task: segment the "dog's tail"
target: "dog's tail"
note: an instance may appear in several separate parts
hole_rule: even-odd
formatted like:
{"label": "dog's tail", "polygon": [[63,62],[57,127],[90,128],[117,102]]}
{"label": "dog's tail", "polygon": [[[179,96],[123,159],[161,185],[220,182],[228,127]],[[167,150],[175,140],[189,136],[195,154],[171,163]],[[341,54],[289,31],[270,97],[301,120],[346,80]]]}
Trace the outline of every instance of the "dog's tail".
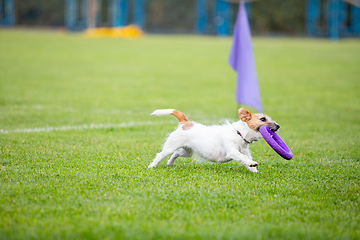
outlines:
{"label": "dog's tail", "polygon": [[157,109],[159,110],[155,110],[151,115],[155,115],[159,116],[166,115],[172,115],[176,117],[179,121],[180,122],[185,122],[189,121],[187,117],[181,112],[174,109]]}

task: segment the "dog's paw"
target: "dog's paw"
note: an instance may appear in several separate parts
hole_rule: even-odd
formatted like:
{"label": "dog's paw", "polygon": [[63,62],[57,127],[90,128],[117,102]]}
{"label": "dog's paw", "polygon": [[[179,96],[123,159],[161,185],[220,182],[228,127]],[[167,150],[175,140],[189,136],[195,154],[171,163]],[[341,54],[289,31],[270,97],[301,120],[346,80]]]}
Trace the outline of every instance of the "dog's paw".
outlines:
{"label": "dog's paw", "polygon": [[258,173],[258,169],[257,171],[256,167],[245,167],[249,170],[248,171],[255,173]]}
{"label": "dog's paw", "polygon": [[156,164],[151,163],[148,167],[150,169],[156,167]]}
{"label": "dog's paw", "polygon": [[247,169],[251,172],[256,173],[258,173],[258,169],[257,171],[256,167],[251,168]]}
{"label": "dog's paw", "polygon": [[259,164],[257,162],[253,161],[252,160],[249,164],[249,167],[255,167]]}

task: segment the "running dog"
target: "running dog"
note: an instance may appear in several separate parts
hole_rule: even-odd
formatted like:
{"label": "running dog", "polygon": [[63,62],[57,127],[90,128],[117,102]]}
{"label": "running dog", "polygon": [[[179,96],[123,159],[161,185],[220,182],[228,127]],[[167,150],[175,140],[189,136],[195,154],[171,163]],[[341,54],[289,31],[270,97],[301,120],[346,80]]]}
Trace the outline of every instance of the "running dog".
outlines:
{"label": "running dog", "polygon": [[248,146],[262,137],[259,131],[260,126],[267,125],[272,131],[276,131],[281,127],[267,115],[259,113],[253,114],[244,108],[239,108],[238,113],[240,120],[236,122],[232,123],[227,122],[223,125],[206,126],[202,124],[191,121],[181,112],[173,109],[164,109],[156,110],[150,115],[155,115],[159,116],[166,115],[174,115],[179,121],[179,125],[177,129],[169,135],[160,153],[158,153],[153,161],[148,167],[153,168],[157,166],[159,162],[171,154],[173,154],[168,161],[166,166],[172,166],[177,157],[189,157],[193,156],[211,161],[217,163],[225,163],[234,160],[244,165],[250,172],[259,172],[255,167],[259,164],[252,160],[251,154]]}

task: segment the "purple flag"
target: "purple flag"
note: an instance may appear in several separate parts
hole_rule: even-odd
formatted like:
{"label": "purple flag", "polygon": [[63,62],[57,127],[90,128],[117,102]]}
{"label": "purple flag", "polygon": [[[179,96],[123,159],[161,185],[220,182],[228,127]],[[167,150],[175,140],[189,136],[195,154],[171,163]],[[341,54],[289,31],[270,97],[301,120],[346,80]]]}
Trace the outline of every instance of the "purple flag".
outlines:
{"label": "purple flag", "polygon": [[232,46],[230,52],[228,61],[230,66],[237,72],[236,83],[235,100],[240,104],[246,105],[255,108],[257,111],[262,112],[262,107],[258,82],[257,78],[252,46],[250,29],[247,17],[245,6],[243,2],[240,2],[239,7],[238,15],[236,21],[234,29]]}

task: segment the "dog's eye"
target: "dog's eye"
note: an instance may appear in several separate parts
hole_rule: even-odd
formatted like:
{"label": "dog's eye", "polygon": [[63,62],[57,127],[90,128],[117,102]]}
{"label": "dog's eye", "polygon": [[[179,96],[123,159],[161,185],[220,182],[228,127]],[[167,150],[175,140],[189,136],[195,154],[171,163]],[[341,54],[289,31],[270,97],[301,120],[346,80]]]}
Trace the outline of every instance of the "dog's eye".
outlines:
{"label": "dog's eye", "polygon": [[263,117],[259,119],[264,122],[267,120],[265,119],[267,118]]}

